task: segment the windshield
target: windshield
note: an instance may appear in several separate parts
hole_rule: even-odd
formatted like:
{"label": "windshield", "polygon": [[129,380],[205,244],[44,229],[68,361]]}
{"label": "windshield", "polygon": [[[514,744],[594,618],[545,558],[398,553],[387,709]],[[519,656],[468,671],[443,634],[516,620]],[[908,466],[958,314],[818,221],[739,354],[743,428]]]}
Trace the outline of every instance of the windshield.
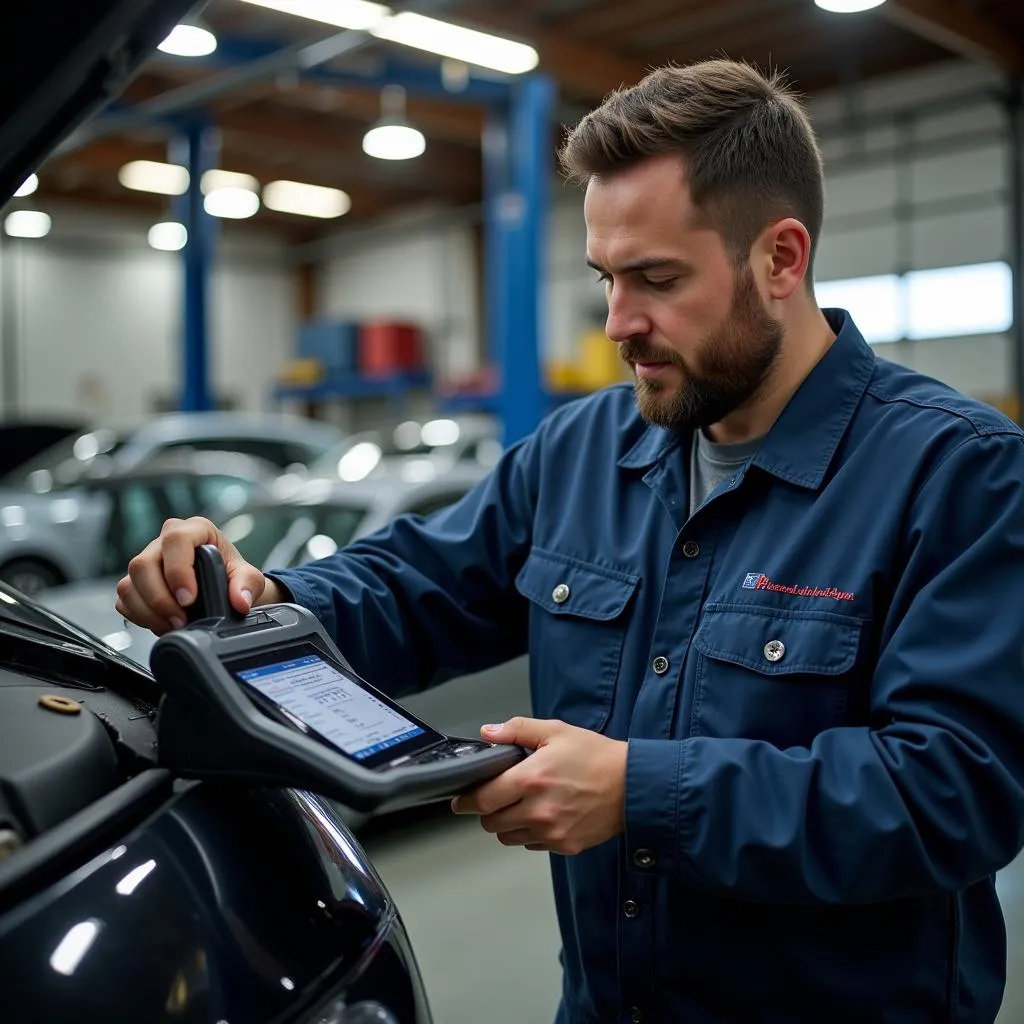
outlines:
{"label": "windshield", "polygon": [[26,490],[36,493],[45,493],[73,485],[88,470],[96,466],[98,461],[109,458],[124,445],[125,439],[112,430],[101,428],[84,433],[72,435],[49,447],[0,479],[0,486]]}
{"label": "windshield", "polygon": [[331,504],[310,506],[252,507],[232,517],[221,525],[222,531],[235,545],[246,561],[265,570],[291,567],[328,556],[352,541],[360,524],[368,514],[364,506]]}

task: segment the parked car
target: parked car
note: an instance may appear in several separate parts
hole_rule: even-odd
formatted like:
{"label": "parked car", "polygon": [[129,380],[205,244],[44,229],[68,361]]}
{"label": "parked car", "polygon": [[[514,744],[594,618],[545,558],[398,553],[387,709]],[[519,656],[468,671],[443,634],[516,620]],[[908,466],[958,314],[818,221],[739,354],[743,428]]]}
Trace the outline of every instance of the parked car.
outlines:
{"label": "parked car", "polygon": [[133,431],[123,431],[108,427],[96,427],[64,438],[0,479],[0,488],[41,493],[72,484],[86,473],[118,472],[135,468],[159,454],[177,450],[234,452],[249,455],[274,465],[281,471],[294,467],[308,467],[344,441],[345,434],[335,426],[301,417],[237,412],[199,412],[161,415]]}
{"label": "parked car", "polygon": [[364,432],[346,438],[312,464],[311,473],[348,482],[379,478],[384,475],[396,473],[410,482],[418,482],[434,478],[460,463],[489,469],[497,462],[502,452],[499,426],[494,417],[465,415],[453,419],[439,418],[422,423],[412,420],[401,423],[390,429]]}
{"label": "parked car", "polygon": [[[308,480],[285,501],[268,495],[257,496],[218,523],[246,560],[265,571],[290,567],[332,554],[340,548],[387,525],[400,514],[429,515],[457,501],[487,474],[485,468],[467,463],[423,483],[410,483],[396,473],[371,481],[347,484],[323,479]],[[411,711],[448,734],[476,736],[481,724],[529,713],[530,703],[527,659],[523,657],[488,671],[454,679],[424,693],[402,698]],[[117,575],[49,590],[38,597],[45,606],[144,666],[155,638],[150,631],[123,621],[114,609]]]}
{"label": "parked car", "polygon": [[[185,781],[160,766],[155,719],[163,690],[147,671],[0,584],[0,987],[4,1022],[102,1021],[106,1024],[208,1024],[219,1021],[235,1024],[431,1024],[418,967],[393,901],[331,803],[309,792],[249,784],[241,774],[232,784]],[[55,13],[49,5],[15,4],[4,12],[6,38],[17,41],[16,72],[0,82],[0,205],[66,134],[124,89],[138,67],[193,5],[194,0],[78,0]]]}
{"label": "parked car", "polygon": [[178,451],[161,454],[138,468],[107,475],[87,472],[72,486],[55,488],[41,494],[0,491],[0,580],[29,595],[72,581],[123,572],[130,558],[155,536],[166,518],[208,514],[218,518],[245,502],[256,491],[269,493],[277,468],[252,457],[225,452],[196,452]]}
{"label": "parked car", "polygon": [[12,472],[29,460],[67,437],[80,434],[87,429],[84,423],[71,420],[27,417],[0,422],[0,477]]}

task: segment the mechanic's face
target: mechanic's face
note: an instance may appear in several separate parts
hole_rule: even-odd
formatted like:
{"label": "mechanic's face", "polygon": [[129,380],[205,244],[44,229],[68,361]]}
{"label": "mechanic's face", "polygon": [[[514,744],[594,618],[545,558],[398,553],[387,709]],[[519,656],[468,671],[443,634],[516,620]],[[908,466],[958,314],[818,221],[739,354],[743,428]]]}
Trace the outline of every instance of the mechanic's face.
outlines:
{"label": "mechanic's face", "polygon": [[607,334],[636,373],[636,398],[640,413],[651,423],[674,430],[710,426],[757,398],[777,359],[783,340],[783,326],[766,311],[749,264],[736,271],[716,230],[697,226],[679,156],[656,157],[604,179],[591,179],[584,204],[588,238],[588,261],[604,279],[608,303]]}

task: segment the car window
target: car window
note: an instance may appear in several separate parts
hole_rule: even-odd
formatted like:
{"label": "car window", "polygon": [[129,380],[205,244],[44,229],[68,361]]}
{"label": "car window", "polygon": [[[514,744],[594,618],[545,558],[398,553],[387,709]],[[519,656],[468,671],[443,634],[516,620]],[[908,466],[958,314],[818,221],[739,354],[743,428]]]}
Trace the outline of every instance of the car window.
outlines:
{"label": "car window", "polygon": [[316,529],[309,509],[301,506],[282,506],[278,507],[257,507],[244,509],[220,524],[220,529],[236,547],[243,558],[251,564],[261,568],[280,568],[282,565],[269,565],[268,560],[276,547],[304,520],[309,520],[308,528],[296,532],[304,539]]}
{"label": "car window", "polygon": [[294,553],[289,564],[292,567],[327,557],[351,543],[367,514],[367,510],[360,506],[348,506],[333,505],[320,507],[315,523],[315,532],[301,543],[301,547]]}
{"label": "car window", "polygon": [[104,547],[101,555],[100,575],[123,575],[131,558],[157,536],[165,520],[175,514],[167,492],[163,487],[148,481],[131,481],[110,491],[112,503]]}
{"label": "car window", "polygon": [[93,467],[99,458],[109,458],[123,446],[125,440],[109,429],[99,429],[83,433],[70,435],[45,449],[0,479],[0,486],[29,490],[39,493],[44,493],[74,484],[85,471]]}

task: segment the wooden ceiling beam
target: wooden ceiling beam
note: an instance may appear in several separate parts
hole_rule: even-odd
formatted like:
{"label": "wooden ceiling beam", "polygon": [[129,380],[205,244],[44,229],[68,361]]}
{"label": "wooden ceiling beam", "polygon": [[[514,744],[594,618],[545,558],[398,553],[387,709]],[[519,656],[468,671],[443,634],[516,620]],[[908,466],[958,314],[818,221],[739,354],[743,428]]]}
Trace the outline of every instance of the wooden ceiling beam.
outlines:
{"label": "wooden ceiling beam", "polygon": [[1002,29],[977,10],[945,0],[889,0],[877,9],[877,15],[906,30],[963,57],[992,66],[1001,71],[1015,75],[1024,74],[1024,47],[1013,34]]}
{"label": "wooden ceiling beam", "polygon": [[540,60],[540,69],[549,73],[571,94],[597,100],[620,86],[634,84],[646,75],[650,65],[644,60],[626,56],[575,38],[554,28],[542,27],[502,10],[477,5],[471,9],[471,24],[483,30],[491,30],[523,38],[537,49]]}

